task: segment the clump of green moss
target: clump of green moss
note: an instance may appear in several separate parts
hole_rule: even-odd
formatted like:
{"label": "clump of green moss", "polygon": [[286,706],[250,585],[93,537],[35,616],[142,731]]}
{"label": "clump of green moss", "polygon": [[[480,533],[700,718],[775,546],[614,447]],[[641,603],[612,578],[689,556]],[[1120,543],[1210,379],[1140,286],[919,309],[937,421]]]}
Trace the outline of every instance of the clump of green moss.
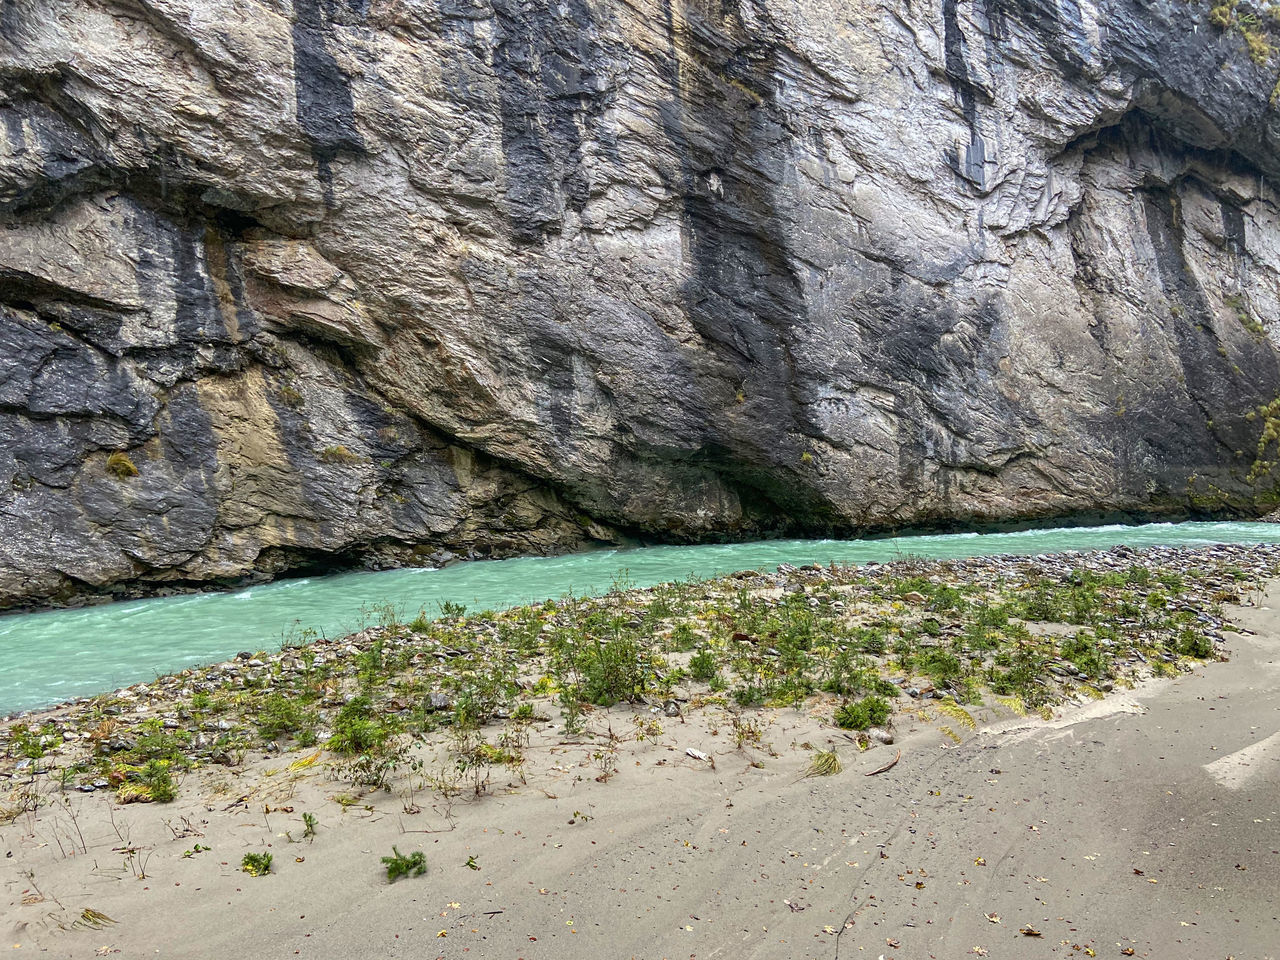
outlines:
{"label": "clump of green moss", "polygon": [[1248,421],[1262,420],[1262,428],[1257,443],[1255,460],[1247,476],[1249,482],[1254,483],[1266,476],[1277,466],[1277,460],[1268,456],[1269,450],[1273,445],[1280,445],[1280,396],[1268,403],[1260,406],[1246,415]]}
{"label": "clump of green moss", "polygon": [[1224,32],[1234,30],[1241,35],[1252,60],[1259,65],[1266,65],[1275,52],[1270,25],[1265,21],[1269,19],[1276,20],[1277,14],[1269,10],[1262,21],[1253,11],[1240,11],[1238,0],[1216,0],[1210,10],[1208,18],[1211,24]]}
{"label": "clump of green moss", "polygon": [[1257,338],[1265,338],[1266,330],[1262,322],[1253,315],[1248,308],[1243,296],[1235,294],[1224,297],[1224,304],[1234,311],[1242,326]]}
{"label": "clump of green moss", "polygon": [[320,462],[336,464],[353,464],[359,461],[359,456],[343,445],[326,446],[319,455]]}
{"label": "clump of green moss", "polygon": [[136,466],[127,454],[118,451],[110,454],[107,459],[106,468],[109,473],[120,479],[127,479],[138,476],[139,472]]}

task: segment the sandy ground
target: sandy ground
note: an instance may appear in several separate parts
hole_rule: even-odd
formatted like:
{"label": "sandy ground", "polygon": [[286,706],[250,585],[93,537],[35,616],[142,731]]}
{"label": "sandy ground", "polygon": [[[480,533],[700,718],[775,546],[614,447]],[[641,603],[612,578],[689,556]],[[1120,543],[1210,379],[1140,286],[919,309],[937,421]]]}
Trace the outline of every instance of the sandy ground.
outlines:
{"label": "sandy ground", "polygon": [[[1233,659],[1043,720],[996,717],[956,744],[907,709],[897,717],[898,743],[861,753],[819,717],[792,710],[755,712],[763,743],[734,749],[719,708],[682,719],[661,717],[662,737],[623,743],[615,776],[600,784],[599,746],[566,742],[549,723],[533,740],[527,786],[498,771],[488,797],[444,803],[429,792],[380,791],[345,809],[331,798],[350,790],[315,767],[291,773],[285,764],[301,754],[252,763],[239,774],[215,767],[189,774],[176,804],[116,806],[106,794],[77,795],[0,827],[0,948],[14,955],[160,957],[643,958],[918,958],[1084,956],[1177,958],[1280,957],[1280,591],[1274,584],[1260,606],[1232,614],[1251,634],[1228,634]],[[379,861],[393,847],[427,854],[428,873],[389,884]],[[838,744],[846,769],[832,778],[803,778],[811,747]],[[274,855],[274,873],[253,879],[238,869],[244,852],[268,850]],[[592,727],[633,733],[630,709],[593,714]],[[302,841],[304,810],[320,821],[316,837]],[[901,748],[901,761],[886,773],[865,777]],[[81,916],[88,908],[114,921],[95,927]],[[715,767],[685,754],[690,746],[714,755]]]}

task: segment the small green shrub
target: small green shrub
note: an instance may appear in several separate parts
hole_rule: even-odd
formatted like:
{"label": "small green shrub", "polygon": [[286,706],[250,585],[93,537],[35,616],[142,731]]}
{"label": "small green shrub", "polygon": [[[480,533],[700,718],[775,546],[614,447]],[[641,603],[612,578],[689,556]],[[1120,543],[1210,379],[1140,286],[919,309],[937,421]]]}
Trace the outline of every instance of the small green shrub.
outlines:
{"label": "small green shrub", "polygon": [[10,730],[11,748],[16,748],[18,755],[31,760],[38,760],[44,757],[48,744],[54,742],[52,734],[48,735],[39,728],[32,729],[27,724],[15,724]]}
{"label": "small green shrub", "polygon": [[1203,659],[1210,657],[1213,651],[1211,639],[1199,631],[1191,628],[1183,628],[1170,645],[1178,654]]}
{"label": "small green shrub", "polygon": [[138,779],[142,785],[146,787],[152,801],[160,803],[172,802],[177,797],[177,789],[170,772],[169,763],[159,760],[150,760],[143,767]]}
{"label": "small green shrub", "polygon": [[1071,637],[1062,639],[1059,645],[1060,655],[1071,662],[1086,675],[1096,677],[1105,675],[1106,671],[1105,659],[1095,637],[1082,631]]}
{"label": "small green shrub", "polygon": [[328,742],[329,748],[340,754],[351,756],[379,751],[386,746],[392,735],[392,731],[374,712],[371,698],[362,695],[354,698],[340,709],[333,722],[333,733]]}
{"label": "small green shrub", "polygon": [[313,713],[306,711],[297,701],[277,692],[268,697],[258,712],[258,729],[264,739],[273,740],[292,735],[304,746],[308,746],[315,742],[315,728],[319,718]]}
{"label": "small green shrub", "polygon": [[273,854],[265,853],[246,853],[243,857],[241,863],[241,870],[253,877],[260,877],[271,873]]}
{"label": "small green shrub", "polygon": [[394,882],[402,877],[411,876],[422,876],[426,871],[427,867],[425,855],[422,851],[415,851],[407,856],[400,853],[397,848],[393,846],[393,855],[381,857],[381,862],[385,866],[388,882]]}
{"label": "small green shrub", "polygon": [[889,702],[882,697],[873,694],[856,701],[852,701],[842,705],[835,713],[834,720],[838,726],[845,729],[864,730],[872,726],[882,725],[888,720],[891,710]]}
{"label": "small green shrub", "polygon": [[873,662],[850,651],[842,651],[829,661],[824,675],[821,679],[820,687],[828,692],[847,697],[867,693],[875,693],[888,697],[895,697],[899,694],[898,688],[880,676]]}
{"label": "small green shrub", "polygon": [[734,689],[732,693],[733,699],[739,706],[748,707],[763,705],[767,697],[767,693],[761,686],[754,684],[745,684]]}
{"label": "small green shrub", "polygon": [[583,697],[590,703],[601,706],[610,706],[620,701],[634,702],[644,691],[646,686],[646,672],[641,663],[642,653],[638,643],[630,636],[621,636],[615,639],[594,645],[593,656],[587,658],[583,671]]}
{"label": "small green shrub", "polygon": [[176,766],[182,769],[189,768],[190,762],[186,753],[191,738],[189,733],[183,730],[171,731],[165,728],[160,718],[151,718],[141,724],[134,746],[127,753],[137,764],[152,761],[161,761],[170,766]]}
{"label": "small green shrub", "polygon": [[917,659],[917,669],[931,679],[935,684],[942,686],[957,680],[963,672],[963,666],[958,657],[951,653],[935,648],[929,648],[921,651]]}
{"label": "small green shrub", "polygon": [[1067,616],[1065,605],[1057,592],[1051,587],[1041,584],[1031,592],[1019,598],[1019,616],[1027,621],[1044,622],[1063,622]]}
{"label": "small green shrub", "polygon": [[704,682],[708,682],[716,676],[718,664],[714,653],[710,650],[705,648],[696,652],[689,662],[689,672],[694,679]]}
{"label": "small green shrub", "polygon": [[670,642],[673,649],[680,651],[686,651],[694,649],[698,641],[698,635],[689,623],[682,621],[674,626],[671,633]]}

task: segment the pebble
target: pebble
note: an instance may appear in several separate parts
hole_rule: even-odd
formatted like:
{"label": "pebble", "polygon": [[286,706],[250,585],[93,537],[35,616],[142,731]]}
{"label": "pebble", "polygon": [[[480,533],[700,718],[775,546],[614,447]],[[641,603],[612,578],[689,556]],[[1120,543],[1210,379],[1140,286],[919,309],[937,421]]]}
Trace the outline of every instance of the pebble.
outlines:
{"label": "pebble", "polygon": [[425,702],[426,707],[430,710],[435,711],[444,711],[452,708],[452,700],[445,694],[438,692],[433,692],[428,695]]}

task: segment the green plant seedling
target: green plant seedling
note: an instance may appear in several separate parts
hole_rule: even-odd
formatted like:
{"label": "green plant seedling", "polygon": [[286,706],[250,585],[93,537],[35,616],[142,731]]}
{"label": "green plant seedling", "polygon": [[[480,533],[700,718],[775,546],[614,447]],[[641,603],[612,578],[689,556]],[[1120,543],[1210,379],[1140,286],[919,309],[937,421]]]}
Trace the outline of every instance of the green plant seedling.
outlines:
{"label": "green plant seedling", "polygon": [[242,857],[241,870],[252,877],[260,877],[270,874],[273,857],[271,853],[247,853]]}
{"label": "green plant seedling", "polygon": [[393,846],[393,855],[380,858],[386,869],[388,882],[394,882],[404,876],[420,876],[424,874],[427,868],[425,854],[421,851],[416,851],[407,856],[400,853],[397,848]]}

